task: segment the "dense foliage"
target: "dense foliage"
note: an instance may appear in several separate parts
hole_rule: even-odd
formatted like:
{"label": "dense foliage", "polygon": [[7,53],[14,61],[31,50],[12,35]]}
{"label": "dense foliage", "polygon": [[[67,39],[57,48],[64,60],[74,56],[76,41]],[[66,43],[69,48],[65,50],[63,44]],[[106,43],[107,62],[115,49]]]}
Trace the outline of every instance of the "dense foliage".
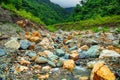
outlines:
{"label": "dense foliage", "polygon": [[88,0],[86,1],[88,2],[84,2],[87,0],[82,0],[80,3],[82,4],[82,6],[78,4],[74,9],[73,13],[70,18],[69,21],[74,21],[85,20],[90,18],[94,18],[93,19],[99,16],[103,17],[106,16],[116,15],[120,15],[120,0]]}
{"label": "dense foliage", "polygon": [[[111,22],[110,20],[112,20],[112,22],[116,22],[116,19],[119,23],[118,17],[119,19],[120,11],[120,0],[83,0],[79,2],[82,3],[75,6],[77,7],[64,9],[58,5],[51,2],[49,1],[51,0],[0,0],[2,7],[15,12],[17,14],[23,17],[31,20],[38,23],[42,24],[51,25],[59,23],[63,23],[62,25],[67,22],[72,23],[69,26],[80,23],[81,22],[85,24],[81,24],[81,25],[90,26],[104,23],[107,24]],[[109,20],[106,21],[106,17],[108,18],[109,16]],[[55,30],[52,26],[51,29],[51,30]],[[76,22],[78,23],[73,23]],[[116,18],[117,15],[117,19]],[[76,26],[78,27],[78,25]],[[80,24],[79,26],[80,28]],[[74,27],[76,27],[75,25]],[[85,26],[81,26],[83,27]]]}
{"label": "dense foliage", "polygon": [[15,9],[16,7],[16,10],[21,11],[21,10],[32,14],[32,15],[37,17],[43,21],[44,23],[48,25],[62,22],[66,19],[67,15],[64,15],[68,13],[62,8],[60,6],[50,2],[49,0],[0,0],[0,2],[4,2],[4,7],[6,4],[6,7],[11,4]]}

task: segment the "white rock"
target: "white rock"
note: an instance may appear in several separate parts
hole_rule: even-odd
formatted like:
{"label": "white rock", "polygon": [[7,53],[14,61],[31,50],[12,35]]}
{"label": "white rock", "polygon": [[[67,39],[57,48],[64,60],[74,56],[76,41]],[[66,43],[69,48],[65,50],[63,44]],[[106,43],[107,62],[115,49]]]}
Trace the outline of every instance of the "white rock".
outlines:
{"label": "white rock", "polygon": [[106,50],[108,49],[104,50],[103,50],[100,55],[99,58],[110,57],[120,57],[120,54],[119,54],[116,52],[112,50]]}
{"label": "white rock", "polygon": [[14,49],[16,50],[20,48],[20,44],[15,40],[11,40],[6,43],[5,44],[6,49],[7,48]]}

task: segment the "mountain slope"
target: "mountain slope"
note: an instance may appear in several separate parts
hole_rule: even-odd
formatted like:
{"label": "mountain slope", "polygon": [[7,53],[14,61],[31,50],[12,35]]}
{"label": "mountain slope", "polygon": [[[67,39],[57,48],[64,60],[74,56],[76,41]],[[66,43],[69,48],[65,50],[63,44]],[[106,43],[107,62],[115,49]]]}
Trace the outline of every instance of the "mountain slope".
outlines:
{"label": "mountain slope", "polygon": [[53,3],[48,0],[6,0],[8,1],[1,0],[2,3],[3,1],[5,5],[12,4],[12,7],[13,5],[16,9],[17,10],[26,10],[24,11],[29,12],[33,15],[37,17],[42,20],[45,24],[49,25],[62,22],[66,19],[67,15],[64,15],[68,13],[62,8],[58,5]]}

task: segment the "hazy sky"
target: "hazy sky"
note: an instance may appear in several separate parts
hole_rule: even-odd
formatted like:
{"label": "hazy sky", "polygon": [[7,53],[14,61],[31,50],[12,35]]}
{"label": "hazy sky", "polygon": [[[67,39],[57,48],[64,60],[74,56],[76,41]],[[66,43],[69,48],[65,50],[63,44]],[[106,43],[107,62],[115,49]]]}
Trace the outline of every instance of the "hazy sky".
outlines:
{"label": "hazy sky", "polygon": [[76,6],[77,3],[78,5],[80,0],[50,0],[50,1],[60,5],[60,6],[65,7],[72,7]]}

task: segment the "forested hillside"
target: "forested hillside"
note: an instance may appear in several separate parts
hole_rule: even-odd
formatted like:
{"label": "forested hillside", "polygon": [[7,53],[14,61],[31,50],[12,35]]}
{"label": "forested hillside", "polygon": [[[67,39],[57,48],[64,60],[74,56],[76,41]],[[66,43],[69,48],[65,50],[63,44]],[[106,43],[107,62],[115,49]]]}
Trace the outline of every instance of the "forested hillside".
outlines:
{"label": "forested hillside", "polygon": [[87,19],[94,18],[101,16],[101,17],[115,15],[120,15],[120,0],[87,0],[87,3],[86,0],[82,0],[80,3],[82,4],[82,6],[78,4],[74,9],[74,10],[70,18],[70,21],[76,21],[83,20]]}
{"label": "forested hillside", "polygon": [[46,24],[48,25],[62,22],[65,20],[68,15],[68,13],[62,8],[58,5],[53,3],[48,0],[1,0],[2,7],[16,12],[19,11],[19,13],[16,13],[25,16],[27,15],[25,13],[29,13],[28,15],[31,14],[36,17],[40,19]]}

